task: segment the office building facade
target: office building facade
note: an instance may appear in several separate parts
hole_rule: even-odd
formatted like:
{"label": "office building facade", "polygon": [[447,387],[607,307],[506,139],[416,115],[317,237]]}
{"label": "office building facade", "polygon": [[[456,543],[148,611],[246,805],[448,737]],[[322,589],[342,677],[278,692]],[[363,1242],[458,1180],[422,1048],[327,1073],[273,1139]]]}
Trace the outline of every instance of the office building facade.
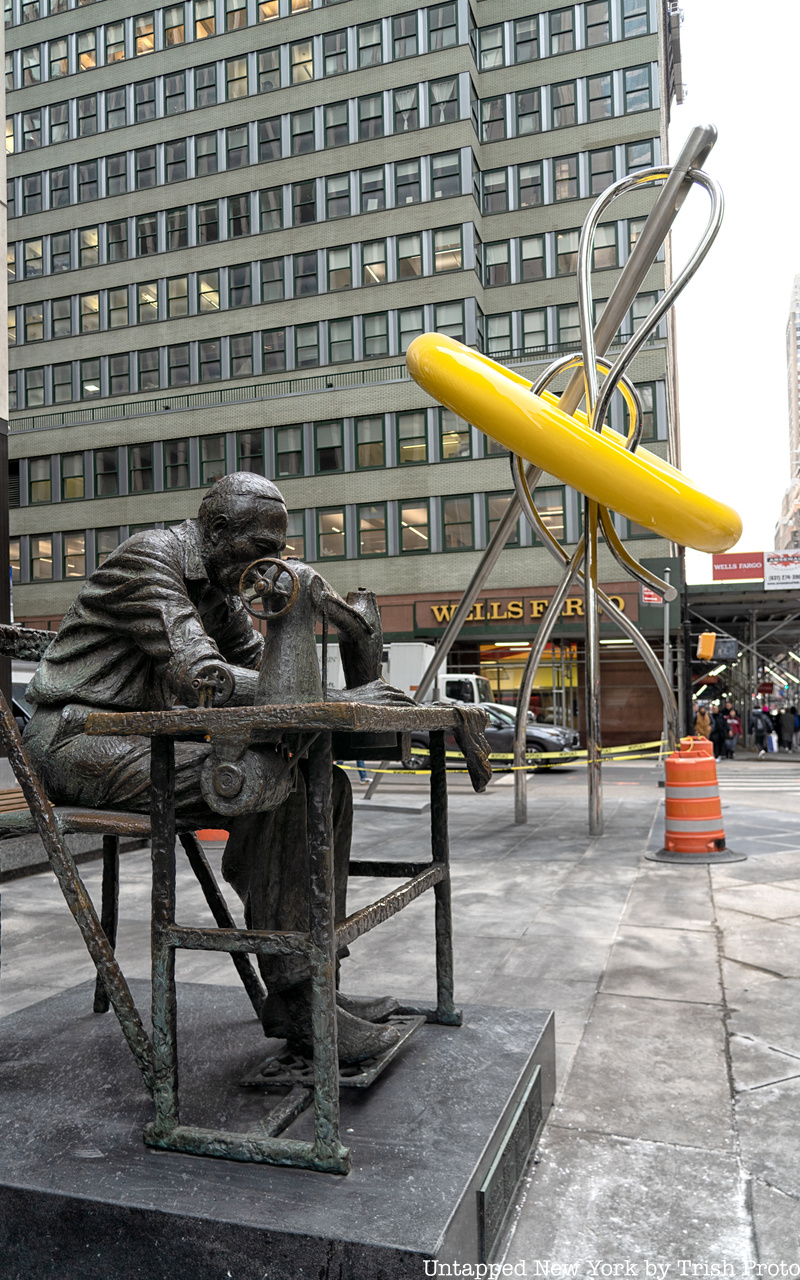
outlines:
{"label": "office building facade", "polygon": [[796,276],[793,283],[786,334],[787,382],[788,403],[790,484],[783,497],[781,515],[775,529],[775,550],[800,549],[800,276]]}
{"label": "office building facade", "polygon": [[[595,195],[618,177],[666,159],[666,130],[675,73],[676,30],[665,0],[590,0],[565,6],[534,0],[457,0],[412,7],[399,0],[188,0],[132,15],[123,0],[6,0],[11,548],[16,616],[37,625],[56,625],[84,578],[136,527],[170,525],[196,513],[204,488],[226,470],[251,469],[277,479],[290,509],[290,546],[342,590],[361,584],[378,592],[389,639],[434,639],[475,567],[510,494],[508,456],[473,427],[434,404],[405,374],[403,354],[416,333],[438,328],[534,377],[556,354],[578,348],[575,265],[578,231]],[[559,575],[552,561],[521,520],[461,641],[463,662],[495,664],[498,693],[512,690],[521,647]],[[646,408],[645,440],[657,453],[678,458],[671,330],[664,323],[633,366]],[[618,200],[597,235],[594,282],[598,309],[612,289],[653,199],[644,191]],[[567,545],[580,535],[578,495],[549,477],[536,494],[546,522]],[[661,255],[619,331],[624,342],[663,291],[668,264]],[[674,549],[619,517],[617,528],[639,556],[665,560]],[[647,622],[638,590],[605,555],[602,577]],[[561,628],[567,657],[579,663],[579,592]],[[611,425],[625,429],[622,403],[613,405]]]}

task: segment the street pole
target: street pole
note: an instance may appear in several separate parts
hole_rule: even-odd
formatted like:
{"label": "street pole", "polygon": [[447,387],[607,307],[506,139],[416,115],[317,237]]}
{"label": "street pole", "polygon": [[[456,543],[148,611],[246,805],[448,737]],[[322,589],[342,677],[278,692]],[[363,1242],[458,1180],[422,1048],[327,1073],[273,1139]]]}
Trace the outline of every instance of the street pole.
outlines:
{"label": "street pole", "polygon": [[[666,680],[671,689],[673,683],[670,632],[670,605],[665,595],[663,602],[664,615],[663,620],[663,667]],[[662,723],[662,739],[667,742],[669,729],[667,716],[665,708]],[[671,574],[671,569],[666,567],[663,574],[664,581],[669,587]],[[660,758],[667,753],[668,747],[662,747],[659,753]]]}

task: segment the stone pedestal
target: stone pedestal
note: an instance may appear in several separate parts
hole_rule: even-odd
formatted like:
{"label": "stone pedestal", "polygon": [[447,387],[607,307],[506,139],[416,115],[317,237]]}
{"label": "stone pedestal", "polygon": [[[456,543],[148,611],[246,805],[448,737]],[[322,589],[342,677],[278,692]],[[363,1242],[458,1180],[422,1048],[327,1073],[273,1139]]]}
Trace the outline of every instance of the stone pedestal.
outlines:
{"label": "stone pedestal", "polygon": [[[461,1029],[426,1025],[371,1089],[342,1091],[342,1139],[352,1150],[352,1172],[346,1177],[158,1152],[145,1148],[140,1137],[153,1108],[113,1015],[91,1013],[93,984],[87,983],[0,1020],[0,1250],[4,1273],[18,1280],[134,1280],[393,1280],[424,1275],[424,1260],[474,1262],[491,1255],[522,1168],[552,1102],[554,1086],[553,1016],[545,1013],[468,1006]],[[182,1121],[245,1132],[255,1126],[276,1098],[237,1085],[265,1056],[265,1040],[243,992],[233,987],[180,984],[178,1001]],[[148,983],[133,982],[134,998],[146,1015]],[[287,1131],[292,1137],[310,1134],[308,1111]]]}

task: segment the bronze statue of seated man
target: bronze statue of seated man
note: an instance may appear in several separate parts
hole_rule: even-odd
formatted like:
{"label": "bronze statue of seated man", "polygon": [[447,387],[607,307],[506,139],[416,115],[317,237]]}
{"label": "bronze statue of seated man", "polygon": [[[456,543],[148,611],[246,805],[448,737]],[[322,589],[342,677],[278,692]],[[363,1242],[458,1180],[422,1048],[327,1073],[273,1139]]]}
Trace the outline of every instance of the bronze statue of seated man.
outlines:
{"label": "bronze statue of seated man", "polygon": [[[273,482],[251,473],[239,473],[219,479],[204,497],[197,517],[172,529],[140,531],[119,547],[87,581],[69,609],[27,692],[36,710],[25,732],[25,744],[53,802],[148,813],[150,797],[150,739],[88,737],[83,731],[87,716],[94,710],[155,710],[198,705],[203,671],[216,664],[233,688],[227,705],[251,705],[256,699],[265,638],[254,629],[238,592],[242,574],[255,560],[281,557],[286,542],[287,514],[283,497]],[[223,859],[223,874],[243,901],[246,925],[256,929],[296,931],[308,929],[308,878],[305,783],[301,764],[296,789],[268,811],[227,818],[209,808],[200,783],[212,745],[179,742],[176,746],[175,804],[178,821],[199,828],[226,828],[230,833]],[[262,1015],[265,1033],[307,1050],[311,1035],[308,974],[298,959],[263,958],[259,961],[268,992]],[[394,1008],[392,1000],[364,1001],[337,995],[339,1056],[342,1061],[357,1062],[389,1048],[398,1036],[393,1026],[380,1023]],[[348,775],[334,767],[332,792],[336,923],[344,919],[352,823],[352,795]],[[377,679],[334,696],[397,705],[411,700]]]}

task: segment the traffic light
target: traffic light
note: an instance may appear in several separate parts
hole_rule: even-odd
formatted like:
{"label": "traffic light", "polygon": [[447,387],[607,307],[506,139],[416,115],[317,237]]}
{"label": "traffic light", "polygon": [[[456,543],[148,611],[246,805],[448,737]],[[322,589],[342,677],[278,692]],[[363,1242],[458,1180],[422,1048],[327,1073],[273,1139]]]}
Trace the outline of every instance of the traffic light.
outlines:
{"label": "traffic light", "polygon": [[716,633],[712,632],[704,632],[699,635],[697,649],[697,660],[702,661],[711,661],[714,659],[716,640]]}

